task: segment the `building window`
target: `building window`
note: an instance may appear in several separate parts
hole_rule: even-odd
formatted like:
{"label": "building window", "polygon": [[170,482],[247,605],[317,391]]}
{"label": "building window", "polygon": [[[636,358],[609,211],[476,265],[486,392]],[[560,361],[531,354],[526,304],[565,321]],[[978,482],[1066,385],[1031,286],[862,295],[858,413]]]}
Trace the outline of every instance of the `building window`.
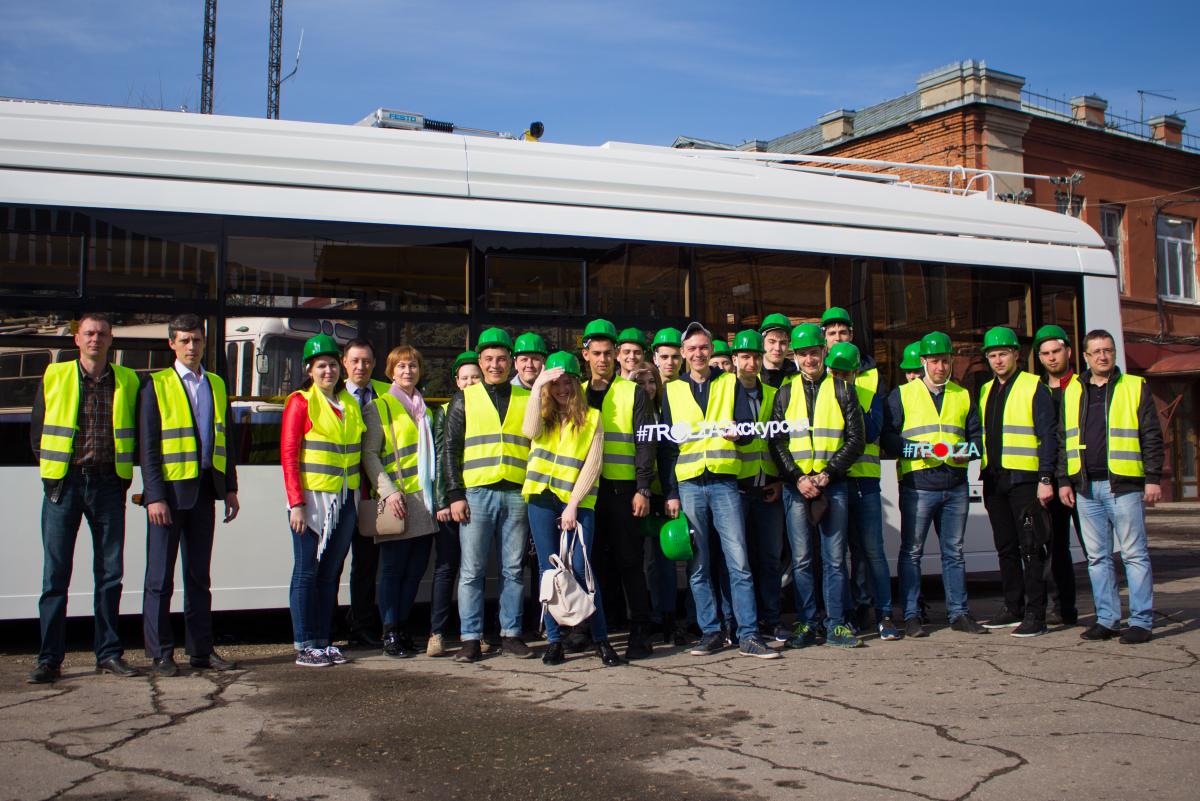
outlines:
{"label": "building window", "polygon": [[1157,219],[1157,242],[1159,294],[1164,298],[1193,301],[1197,299],[1194,248],[1194,221],[1161,215]]}
{"label": "building window", "polygon": [[1118,277],[1120,293],[1124,294],[1126,290],[1125,283],[1125,272],[1123,262],[1123,225],[1124,207],[1116,204],[1103,204],[1100,210],[1100,232],[1107,248],[1112,254]]}

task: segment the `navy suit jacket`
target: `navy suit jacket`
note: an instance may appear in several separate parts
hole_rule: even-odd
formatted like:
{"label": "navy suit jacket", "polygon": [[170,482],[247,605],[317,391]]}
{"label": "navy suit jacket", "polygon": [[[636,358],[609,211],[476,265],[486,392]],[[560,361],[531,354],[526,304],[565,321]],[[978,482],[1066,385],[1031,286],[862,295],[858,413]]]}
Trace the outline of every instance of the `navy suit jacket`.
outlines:
{"label": "navy suit jacket", "polygon": [[[227,493],[237,491],[237,476],[233,444],[237,441],[230,429],[231,417],[228,401],[225,408],[226,431],[226,472],[223,474],[215,470],[201,471],[199,478],[168,482],[163,475],[162,446],[162,422],[153,381],[146,380],[140,390],[138,404],[139,436],[138,446],[143,487],[143,505],[166,500],[172,510],[188,510],[194,507],[198,498],[202,480],[211,475],[212,490],[216,498],[223,501]],[[198,428],[195,441],[200,442]]]}

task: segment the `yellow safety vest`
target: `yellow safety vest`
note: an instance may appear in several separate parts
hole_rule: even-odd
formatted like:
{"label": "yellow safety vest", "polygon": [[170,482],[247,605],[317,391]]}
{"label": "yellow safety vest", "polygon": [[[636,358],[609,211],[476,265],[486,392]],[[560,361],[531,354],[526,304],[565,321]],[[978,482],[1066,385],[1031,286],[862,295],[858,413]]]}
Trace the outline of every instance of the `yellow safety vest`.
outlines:
{"label": "yellow safety vest", "polygon": [[[692,393],[689,382],[680,378],[666,384],[666,400],[671,412],[672,424],[695,433],[702,424],[732,423],[734,406],[736,378],[729,373],[722,373],[710,381],[707,410],[701,410]],[[721,437],[706,437],[680,442],[675,471],[677,482],[700,477],[706,470],[718,475],[739,476],[741,465],[737,450],[732,442]]]}
{"label": "yellow safety vest", "polygon": [[530,391],[513,386],[505,418],[502,424],[496,407],[483,384],[479,383],[463,389],[464,401],[465,426],[462,471],[464,487],[468,488],[492,485],[504,481],[524,485],[529,454],[529,439],[522,434],[522,427]]}
{"label": "yellow safety vest", "polygon": [[386,473],[402,492],[409,494],[417,492],[420,488],[418,470],[418,452],[419,430],[402,402],[386,391],[373,400],[379,414],[384,434],[384,445],[380,457]]}
{"label": "yellow safety vest", "polygon": [[633,419],[633,407],[637,384],[627,379],[615,376],[602,401],[601,418],[603,424],[604,452],[601,476],[607,480],[636,480],[635,456],[636,452],[636,442]]}
{"label": "yellow safety vest", "polygon": [[[900,396],[904,419],[901,437],[907,440],[934,444],[943,443],[952,450],[967,439],[966,421],[970,411],[970,396],[966,389],[952,382],[945,384],[942,390],[943,398],[940,414],[934,402],[932,394],[922,379],[917,379],[907,383],[900,388]],[[967,464],[959,465],[932,455],[927,458],[904,458],[902,454],[897,465],[900,479],[910,473],[943,465],[966,470]]]}
{"label": "yellow safety vest", "polygon": [[[48,365],[43,378],[43,392],[45,404],[44,423],[39,445],[41,478],[62,479],[67,474],[76,434],[81,393],[79,372],[81,368],[76,361]],[[113,409],[113,423],[115,470],[119,477],[131,481],[136,441],[136,413],[139,378],[133,370],[112,363],[115,382]]]}
{"label": "yellow safety vest", "polygon": [[[199,476],[201,460],[195,420],[186,389],[174,366],[151,374],[161,421],[161,443],[164,480],[171,481],[194,479]],[[224,474],[226,469],[226,443],[225,412],[227,397],[225,384],[220,377],[210,372],[206,372],[213,402],[213,421],[214,435],[212,461],[213,469]]]}
{"label": "yellow safety vest", "polygon": [[[1035,433],[1033,413],[1033,400],[1040,383],[1033,374],[1022,371],[1016,375],[1006,397],[1002,420],[1001,465],[1004,469],[1036,472],[1039,468],[1038,451],[1039,439]],[[986,406],[988,397],[995,379],[984,384],[980,393],[979,409],[984,435],[984,447],[982,457],[982,468],[988,466]]]}
{"label": "yellow safety vest", "polygon": [[[533,440],[529,455],[528,467],[522,489],[522,494],[526,501],[548,489],[563,503],[568,503],[589,451],[601,418],[600,411],[589,408],[583,428],[578,428],[569,423],[549,429],[544,427],[540,435]],[[594,509],[600,481],[598,477],[580,504],[581,508]]]}
{"label": "yellow safety vest", "polygon": [[[858,477],[881,478],[880,454],[879,442],[867,442],[863,453],[849,469],[847,474],[851,477]],[[877,368],[872,368],[857,375],[855,379],[855,388],[864,416],[868,413],[879,387],[879,374]]]}
{"label": "yellow safety vest", "polygon": [[307,402],[309,419],[313,426],[304,436],[300,457],[301,486],[306,490],[340,493],[343,489],[358,490],[360,483],[361,441],[365,426],[362,420],[360,407],[354,396],[344,389],[336,397],[342,405],[342,415],[338,415],[330,402],[315,386],[293,393],[304,396]]}
{"label": "yellow safety vest", "polygon": [[[1138,411],[1144,382],[1143,378],[1122,373],[1114,383],[1107,415],[1107,464],[1111,475],[1130,478],[1145,478],[1139,433]],[[1068,476],[1077,477],[1082,471],[1082,455],[1085,445],[1081,440],[1079,413],[1083,390],[1082,382],[1073,379],[1064,392],[1065,416],[1064,421]]]}
{"label": "yellow safety vest", "polygon": [[[840,405],[837,400],[833,376],[827,371],[817,392],[816,407],[812,423],[805,432],[792,432],[789,438],[789,449],[798,468],[803,474],[816,474],[824,470],[829,460],[843,446],[845,421]],[[803,379],[796,379],[785,415],[787,420],[808,421],[809,413],[806,394],[803,387]]]}
{"label": "yellow safety vest", "polygon": [[[778,470],[768,448],[767,438],[755,434],[750,443],[744,446],[736,446],[740,461],[739,479],[748,479],[757,477],[760,472],[771,477],[778,477]],[[760,381],[762,396],[757,422],[764,423],[770,420],[775,397],[778,390]]]}

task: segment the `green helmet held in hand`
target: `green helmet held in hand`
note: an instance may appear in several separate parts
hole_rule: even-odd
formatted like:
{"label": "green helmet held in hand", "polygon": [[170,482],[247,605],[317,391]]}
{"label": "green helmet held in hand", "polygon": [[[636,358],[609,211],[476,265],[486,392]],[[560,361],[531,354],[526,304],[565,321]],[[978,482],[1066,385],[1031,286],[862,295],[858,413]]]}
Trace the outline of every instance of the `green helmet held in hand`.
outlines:
{"label": "green helmet held in hand", "polygon": [[826,367],[836,370],[850,372],[860,370],[861,359],[860,350],[851,342],[839,342],[830,347],[825,360]]}
{"label": "green helmet held in hand", "polygon": [[502,347],[511,352],[513,349],[513,342],[508,332],[500,328],[493,327],[485,330],[481,333],[475,350],[478,354],[490,347]]}
{"label": "green helmet held in hand", "polygon": [[761,335],[756,331],[752,329],[747,329],[738,333],[735,337],[732,349],[733,353],[745,351],[760,353],[764,352],[763,340]]}
{"label": "green helmet held in hand", "polygon": [[692,559],[694,555],[692,540],[692,528],[686,516],[681,512],[678,517],[664,521],[659,533],[660,546],[666,559],[674,561],[686,561]]}
{"label": "green helmet held in hand", "polygon": [[617,339],[617,331],[613,323],[604,319],[596,319],[587,324],[583,332],[582,340],[585,345],[592,339],[607,339],[615,343]]}
{"label": "green helmet held in hand", "polygon": [[985,334],[983,348],[985,354],[992,349],[1003,348],[1019,348],[1019,342],[1015,333],[1012,329],[1001,326],[990,328]]}
{"label": "green helmet held in hand", "polygon": [[582,371],[577,357],[570,353],[565,351],[557,351],[547,357],[544,369],[547,370],[558,368],[563,368],[565,373],[582,379]]}
{"label": "green helmet held in hand", "polygon": [[953,350],[950,337],[944,333],[935,331],[926,335],[921,339],[919,355],[925,357],[939,355],[947,355],[953,353]]}
{"label": "green helmet held in hand", "polygon": [[544,357],[548,354],[548,348],[544,339],[539,334],[532,332],[527,332],[518,336],[514,344],[514,356],[525,354],[538,354]]}
{"label": "green helmet held in hand", "polygon": [[797,350],[814,347],[823,347],[825,343],[821,327],[813,323],[803,323],[798,325],[792,330],[789,345],[793,350]]}
{"label": "green helmet held in hand", "polygon": [[785,331],[791,331],[792,325],[788,317],[781,313],[771,313],[765,318],[758,329],[759,333],[765,335],[768,331],[781,329]]}
{"label": "green helmet held in hand", "polygon": [[682,333],[676,328],[672,327],[668,327],[659,330],[655,335],[651,347],[656,348],[660,346],[672,346],[678,348],[682,348]]}
{"label": "green helmet held in hand", "polygon": [[903,351],[902,359],[899,366],[901,370],[908,371],[917,371],[922,369],[920,358],[921,340],[907,344]]}
{"label": "green helmet held in hand", "polygon": [[341,357],[341,350],[336,341],[331,336],[322,333],[314,335],[305,342],[303,353],[303,362],[307,363],[318,356],[329,355],[339,358]]}

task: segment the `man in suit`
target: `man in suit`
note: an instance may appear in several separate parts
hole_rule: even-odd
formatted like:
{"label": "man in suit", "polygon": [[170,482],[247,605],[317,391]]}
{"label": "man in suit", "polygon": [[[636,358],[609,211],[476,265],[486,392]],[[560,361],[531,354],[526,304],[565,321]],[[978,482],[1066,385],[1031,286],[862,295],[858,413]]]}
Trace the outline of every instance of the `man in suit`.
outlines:
{"label": "man in suit", "polygon": [[47,368],[32,405],[30,438],[44,486],[41,522],[44,557],[43,588],[39,603],[41,646],[37,666],[27,681],[44,685],[60,678],[65,649],[65,620],[75,544],[81,522],[85,517],[92,534],[94,587],[96,671],[124,677],[137,676],[141,672],[126,663],[117,627],[122,585],[126,495],[132,476],[136,429],[137,374],[107,360],[113,339],[111,321],[102,314],[88,313],[81,316],[73,339],[81,354],[76,361],[54,363]]}
{"label": "man in suit", "polygon": [[169,345],[177,357],[173,366],[153,374],[140,390],[138,407],[140,431],[139,452],[148,519],[146,572],[143,605],[145,654],[153,660],[152,673],[165,677],[177,676],[170,611],[176,556],[182,551],[186,648],[192,668],[226,671],[238,667],[214,652],[211,614],[210,567],[215,525],[215,501],[224,502],[224,523],[234,520],[239,510],[235,461],[227,443],[226,421],[231,420],[225,384],[220,377],[203,369],[205,338],[202,319],[193,314],[181,314],[168,324]]}

